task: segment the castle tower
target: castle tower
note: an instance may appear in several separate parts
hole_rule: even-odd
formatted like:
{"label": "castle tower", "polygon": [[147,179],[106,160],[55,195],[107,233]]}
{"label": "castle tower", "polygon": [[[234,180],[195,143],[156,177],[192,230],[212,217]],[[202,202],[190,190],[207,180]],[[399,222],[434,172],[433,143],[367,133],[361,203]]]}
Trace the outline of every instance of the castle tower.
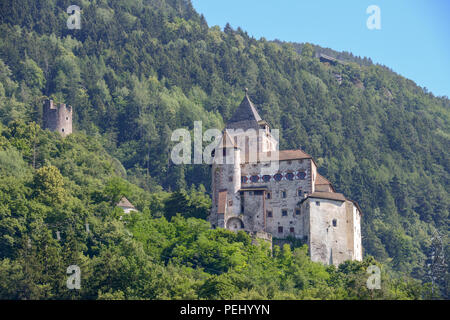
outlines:
{"label": "castle tower", "polygon": [[66,104],[61,104],[55,105],[52,99],[48,99],[44,101],[43,112],[43,121],[44,129],[47,129],[51,131],[59,132],[62,136],[66,136],[72,133],[72,108],[70,105],[66,106]]}
{"label": "castle tower", "polygon": [[235,111],[231,118],[226,125],[226,129],[236,145],[241,149],[243,154],[240,161],[248,161],[250,159],[256,161],[251,157],[263,152],[276,151],[278,142],[272,135],[268,123],[261,118],[257,110],[248,95],[248,89],[245,89],[245,94],[244,98],[239,106]]}
{"label": "castle tower", "polygon": [[[224,130],[220,144],[215,148],[214,161],[212,165],[212,192],[213,204],[212,213],[210,221],[213,227],[220,227],[224,228],[228,216],[238,213],[240,206],[240,199],[238,192],[241,186],[240,154],[240,150],[234,143],[226,130]],[[239,230],[241,227],[241,223],[239,223]]]}

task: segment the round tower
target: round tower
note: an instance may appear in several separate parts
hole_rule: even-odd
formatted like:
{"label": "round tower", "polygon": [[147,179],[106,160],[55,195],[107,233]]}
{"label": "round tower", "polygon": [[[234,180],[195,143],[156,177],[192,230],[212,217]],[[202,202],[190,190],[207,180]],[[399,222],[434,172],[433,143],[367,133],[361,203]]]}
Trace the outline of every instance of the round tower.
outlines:
{"label": "round tower", "polygon": [[59,132],[63,137],[72,133],[72,108],[70,105],[62,104],[55,104],[53,100],[48,99],[44,101],[43,112],[43,123],[44,129],[47,129],[51,131]]}

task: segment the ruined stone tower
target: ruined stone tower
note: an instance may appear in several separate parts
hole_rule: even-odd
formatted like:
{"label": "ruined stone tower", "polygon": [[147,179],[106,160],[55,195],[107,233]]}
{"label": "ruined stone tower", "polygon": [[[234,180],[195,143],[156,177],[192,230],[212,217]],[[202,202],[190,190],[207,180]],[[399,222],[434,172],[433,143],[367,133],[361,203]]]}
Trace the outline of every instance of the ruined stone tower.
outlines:
{"label": "ruined stone tower", "polygon": [[43,122],[44,128],[52,131],[59,132],[63,137],[72,133],[72,108],[70,105],[66,106],[66,104],[54,104],[53,100],[48,99],[44,101],[43,112]]}

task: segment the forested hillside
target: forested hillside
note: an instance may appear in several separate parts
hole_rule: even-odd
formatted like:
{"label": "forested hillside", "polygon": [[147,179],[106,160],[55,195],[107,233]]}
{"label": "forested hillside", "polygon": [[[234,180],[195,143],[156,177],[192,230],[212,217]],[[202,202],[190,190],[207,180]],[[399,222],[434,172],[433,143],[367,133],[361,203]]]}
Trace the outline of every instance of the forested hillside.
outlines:
{"label": "forested hillside", "polygon": [[[221,128],[242,99],[246,86],[262,117],[281,132],[281,148],[302,148],[316,159],[320,172],[330,180],[338,191],[357,201],[363,210],[363,244],[366,256],[372,255],[392,277],[405,276],[406,281],[386,280],[386,287],[376,297],[412,298],[424,296],[427,285],[420,287],[409,276],[429,283],[427,264],[431,255],[431,238],[439,230],[448,258],[449,166],[449,98],[438,97],[386,68],[345,55],[333,55],[348,63],[332,65],[319,62],[313,45],[297,45],[251,38],[241,29],[210,27],[187,0],[81,1],[81,30],[69,30],[66,25],[70,0],[18,0],[0,2],[0,118],[3,125],[0,142],[0,231],[0,297],[165,298],[261,297],[266,298],[368,298],[363,284],[364,264],[347,264],[338,271],[306,261],[304,248],[275,252],[272,258],[261,248],[250,245],[248,236],[210,229],[203,220],[209,209],[210,168],[205,165],[178,166],[170,162],[171,131],[182,127],[193,128],[193,122],[201,119],[204,128]],[[76,134],[63,139],[41,129],[42,102],[45,97],[73,105]],[[85,266],[87,287],[77,294],[64,292],[65,269],[73,258]],[[125,228],[113,204],[124,194],[143,212],[133,216]],[[438,280],[441,296],[448,296],[448,276],[441,272]],[[91,235],[83,229],[87,220],[92,227]],[[60,242],[54,237],[59,227],[62,235]],[[184,216],[170,220],[177,212]]]}

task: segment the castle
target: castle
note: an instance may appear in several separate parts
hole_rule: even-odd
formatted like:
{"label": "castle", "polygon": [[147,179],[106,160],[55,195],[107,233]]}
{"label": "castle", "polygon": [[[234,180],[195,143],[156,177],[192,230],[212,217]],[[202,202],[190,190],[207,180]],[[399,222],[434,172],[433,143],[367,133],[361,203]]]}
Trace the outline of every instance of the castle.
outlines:
{"label": "castle", "polygon": [[59,132],[63,137],[72,133],[72,107],[65,104],[54,104],[53,100],[48,99],[44,101],[43,112],[43,122],[44,128],[52,131]]}
{"label": "castle", "polygon": [[214,160],[212,166],[212,208],[209,220],[213,228],[224,228],[235,231],[242,230],[259,237],[266,235],[266,239],[286,239],[290,237],[301,240],[308,245],[311,259],[326,264],[337,265],[347,260],[362,260],[361,229],[361,210],[356,202],[348,199],[342,194],[337,192],[329,181],[318,173],[316,163],[312,157],[300,149],[278,151],[278,142],[267,122],[262,120],[246,92],[244,99],[227,124],[218,147],[214,150]]}

